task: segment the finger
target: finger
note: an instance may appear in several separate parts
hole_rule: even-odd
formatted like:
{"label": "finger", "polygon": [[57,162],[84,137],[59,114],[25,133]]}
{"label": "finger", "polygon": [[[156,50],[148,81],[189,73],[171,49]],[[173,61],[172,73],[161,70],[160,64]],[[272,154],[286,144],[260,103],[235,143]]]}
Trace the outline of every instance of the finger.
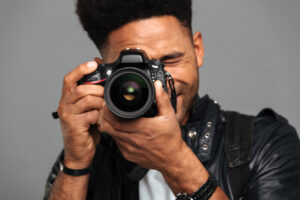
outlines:
{"label": "finger", "polygon": [[88,128],[91,126],[89,125],[95,124],[97,123],[99,116],[99,110],[93,110],[88,112],[87,112],[77,115],[78,119],[80,119],[80,120],[83,125],[84,126]]}
{"label": "finger", "polygon": [[64,96],[73,91],[73,90],[77,85],[77,83],[83,76],[88,74],[91,73],[96,70],[97,66],[97,62],[93,61],[91,61],[80,65],[67,74],[64,78],[63,93],[62,97],[63,96]]}
{"label": "finger", "polygon": [[134,146],[131,145],[126,142],[124,142],[116,138],[114,138],[116,142],[116,144],[120,150],[120,151],[125,159],[129,161],[133,161],[132,162],[137,158],[137,154],[136,149],[138,149],[138,147]]}
{"label": "finger", "polygon": [[81,99],[74,104],[73,103],[71,112],[75,114],[79,114],[90,111],[95,109],[99,110],[103,108],[103,105],[104,99],[102,98],[89,95]]}
{"label": "finger", "polygon": [[124,144],[123,143],[125,142],[118,140],[120,139],[114,138],[115,142],[124,158],[129,161],[130,161],[129,155],[130,156],[127,150],[127,147],[126,149]]}
{"label": "finger", "polygon": [[67,98],[66,96],[65,102],[69,104],[73,104],[77,102],[79,100],[86,96],[90,95],[92,96],[99,97],[103,98],[104,89],[103,86],[95,85],[79,85],[79,86],[75,88],[73,92]]}
{"label": "finger", "polygon": [[91,134],[94,139],[95,143],[97,144],[99,143],[101,139],[101,135],[98,130],[97,125],[93,124],[95,125],[91,125],[89,129],[89,133]]}
{"label": "finger", "polygon": [[[72,115],[66,116],[64,119],[60,119],[64,121],[65,122],[60,121],[64,124],[67,124],[68,128],[67,128],[73,137],[75,133],[76,134],[79,135],[88,131],[91,125],[96,124],[99,117],[99,111],[97,110],[93,110],[91,111],[76,115]],[[76,120],[76,123],[71,123],[72,121],[75,122]]]}
{"label": "finger", "polygon": [[100,132],[104,132],[110,135],[115,138],[117,138],[124,141],[127,141],[129,136],[135,133],[130,133],[123,131],[119,131],[115,129],[113,124],[110,121],[106,120],[105,115],[104,108],[99,111],[98,129]]}
{"label": "finger", "polygon": [[159,81],[155,81],[154,86],[155,84],[156,96],[156,102],[158,110],[158,115],[160,116],[164,115],[168,115],[172,113],[174,111],[171,104],[170,99],[167,94],[162,87],[162,85],[161,81],[157,80]]}
{"label": "finger", "polygon": [[151,123],[152,119],[150,118],[144,118],[130,119],[126,119],[120,118],[112,113],[106,104],[103,108],[103,110],[104,116],[103,114],[104,119],[110,123],[114,128],[117,131],[129,133],[136,133],[142,130],[148,130],[149,126]]}
{"label": "finger", "polygon": [[104,113],[105,105],[104,108],[99,111],[98,128],[99,131],[101,132],[110,133],[112,135],[116,135],[117,133],[117,131],[113,128],[115,127],[112,127],[111,123],[105,119],[105,115]]}

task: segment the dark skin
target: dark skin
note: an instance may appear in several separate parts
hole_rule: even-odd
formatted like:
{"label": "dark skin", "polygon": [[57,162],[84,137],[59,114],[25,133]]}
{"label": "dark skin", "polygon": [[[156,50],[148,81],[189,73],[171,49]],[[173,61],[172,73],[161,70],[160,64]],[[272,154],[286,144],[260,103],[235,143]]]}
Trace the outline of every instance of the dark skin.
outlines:
{"label": "dark skin", "polygon": [[[127,48],[140,48],[144,50],[150,59],[159,59],[167,64],[165,70],[170,72],[175,81],[175,85],[179,111],[175,113],[171,105],[168,94],[163,90],[159,81],[155,82],[157,105],[159,112],[157,116],[152,118],[141,118],[129,121],[120,119],[113,115],[105,104],[103,97],[103,86],[85,85],[77,86],[76,82],[86,74],[90,73],[96,69],[97,64],[93,62],[83,64],[76,68],[65,77],[62,97],[58,110],[63,134],[65,149],[65,158],[64,163],[68,168],[81,169],[90,165],[94,156],[97,143],[101,140],[100,135],[96,133],[92,134],[88,132],[90,124],[97,124],[99,132],[107,132],[113,137],[125,159],[134,162],[143,167],[160,171],[171,189],[175,194],[179,192],[193,193],[208,180],[208,172],[199,160],[182,139],[180,126],[186,123],[193,103],[193,99],[197,93],[199,80],[198,69],[203,63],[203,45],[201,35],[198,31],[191,39],[188,29],[182,26],[176,18],[171,16],[162,16],[132,22],[110,33],[105,46],[101,51],[105,62],[112,62],[118,57],[120,52]],[[60,173],[55,182],[50,199],[85,199],[89,175],[78,177],[73,177]],[[219,186],[210,199],[228,199]],[[98,64],[103,62],[100,58],[94,59]]]}

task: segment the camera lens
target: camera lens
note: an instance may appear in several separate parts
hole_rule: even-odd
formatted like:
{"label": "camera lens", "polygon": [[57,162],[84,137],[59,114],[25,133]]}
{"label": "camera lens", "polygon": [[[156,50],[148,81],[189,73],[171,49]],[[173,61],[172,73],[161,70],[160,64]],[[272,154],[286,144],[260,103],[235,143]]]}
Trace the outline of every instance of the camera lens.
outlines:
{"label": "camera lens", "polygon": [[112,85],[111,89],[110,94],[112,101],[116,107],[124,111],[128,112],[132,112],[137,110],[141,108],[146,102],[148,98],[149,93],[147,87],[147,85],[141,76],[140,76],[136,74],[128,73],[120,76],[116,79]]}
{"label": "camera lens", "polygon": [[152,81],[148,77],[143,71],[136,68],[123,68],[113,73],[107,82],[105,88],[105,99],[107,104],[112,112],[118,116],[125,118],[136,118],[141,116],[146,113],[154,102],[154,89]]}
{"label": "camera lens", "polygon": [[125,99],[129,101],[131,101],[135,100],[138,94],[138,88],[139,90],[138,86],[139,87],[136,83],[132,81],[129,81],[123,85],[122,88],[122,94]]}

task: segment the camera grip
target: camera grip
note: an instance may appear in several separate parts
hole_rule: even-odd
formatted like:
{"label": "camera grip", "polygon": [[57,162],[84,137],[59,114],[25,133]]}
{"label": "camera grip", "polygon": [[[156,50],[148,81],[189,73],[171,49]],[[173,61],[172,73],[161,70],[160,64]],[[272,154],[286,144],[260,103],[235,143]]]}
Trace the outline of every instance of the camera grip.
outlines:
{"label": "camera grip", "polygon": [[104,86],[107,79],[107,77],[105,77],[101,76],[100,72],[97,70],[94,72],[86,75],[80,80],[79,80],[77,84],[79,85],[86,84],[100,85]]}

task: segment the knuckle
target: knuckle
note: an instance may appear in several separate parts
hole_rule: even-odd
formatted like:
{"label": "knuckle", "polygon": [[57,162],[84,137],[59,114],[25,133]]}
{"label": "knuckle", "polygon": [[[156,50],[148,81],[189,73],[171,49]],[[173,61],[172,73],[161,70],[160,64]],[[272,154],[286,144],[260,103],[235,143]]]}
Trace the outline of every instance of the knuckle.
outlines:
{"label": "knuckle", "polygon": [[100,109],[103,109],[103,104],[104,100],[101,98],[97,98],[97,104],[98,104]]}
{"label": "knuckle", "polygon": [[78,127],[77,123],[71,122],[69,123],[68,124],[68,128],[69,132],[73,134],[77,132],[78,128]]}
{"label": "knuckle", "polygon": [[153,132],[152,128],[154,127],[158,127],[152,124],[146,123],[144,125],[143,123],[142,132],[146,134],[151,133]]}
{"label": "knuckle", "polygon": [[126,160],[131,161],[131,155],[125,150],[123,150],[122,153],[123,156]]}
{"label": "knuckle", "polygon": [[103,132],[110,132],[111,135],[113,136],[114,134],[111,133],[110,131],[111,129],[108,123],[106,122],[105,122],[102,124],[102,128]]}
{"label": "knuckle", "polygon": [[98,121],[98,113],[100,113],[96,110],[93,110],[89,112],[89,118],[91,123],[94,124]]}
{"label": "knuckle", "polygon": [[103,126],[104,131],[108,131],[110,128],[110,124],[106,121],[104,121]]}
{"label": "knuckle", "polygon": [[81,96],[85,94],[85,90],[84,85],[80,85],[76,87],[76,91],[80,96],[81,94]]}
{"label": "knuckle", "polygon": [[58,115],[60,115],[60,119],[64,122],[69,122],[70,121],[69,118],[70,118],[68,113],[64,112],[63,112]]}
{"label": "knuckle", "polygon": [[70,78],[69,75],[65,75],[63,79],[63,82],[65,85],[69,83],[70,82]]}
{"label": "knuckle", "polygon": [[144,132],[144,137],[149,141],[153,141],[155,138],[155,134],[154,134],[151,132]]}
{"label": "knuckle", "polygon": [[136,138],[132,138],[131,143],[134,147],[143,146],[142,143],[143,145],[143,140],[140,140]]}
{"label": "knuckle", "polygon": [[133,149],[131,146],[127,146],[127,151],[129,155],[134,155],[135,153],[134,147]]}
{"label": "knuckle", "polygon": [[63,111],[63,106],[64,105],[60,104],[57,109],[57,112],[59,116],[60,116]]}
{"label": "knuckle", "polygon": [[93,118],[96,117],[98,118],[99,112],[98,110],[92,110],[90,113]]}
{"label": "knuckle", "polygon": [[82,74],[84,74],[86,70],[86,64],[80,64],[78,67],[79,72]]}
{"label": "knuckle", "polygon": [[91,96],[87,96],[83,98],[85,99],[83,100],[85,104],[89,104],[93,103],[93,98]]}
{"label": "knuckle", "polygon": [[115,121],[113,125],[113,127],[117,130],[121,130],[121,126],[120,122],[116,121]]}
{"label": "knuckle", "polygon": [[61,119],[65,119],[66,118],[68,114],[66,113],[63,105],[60,105],[57,110],[58,114],[60,118]]}

